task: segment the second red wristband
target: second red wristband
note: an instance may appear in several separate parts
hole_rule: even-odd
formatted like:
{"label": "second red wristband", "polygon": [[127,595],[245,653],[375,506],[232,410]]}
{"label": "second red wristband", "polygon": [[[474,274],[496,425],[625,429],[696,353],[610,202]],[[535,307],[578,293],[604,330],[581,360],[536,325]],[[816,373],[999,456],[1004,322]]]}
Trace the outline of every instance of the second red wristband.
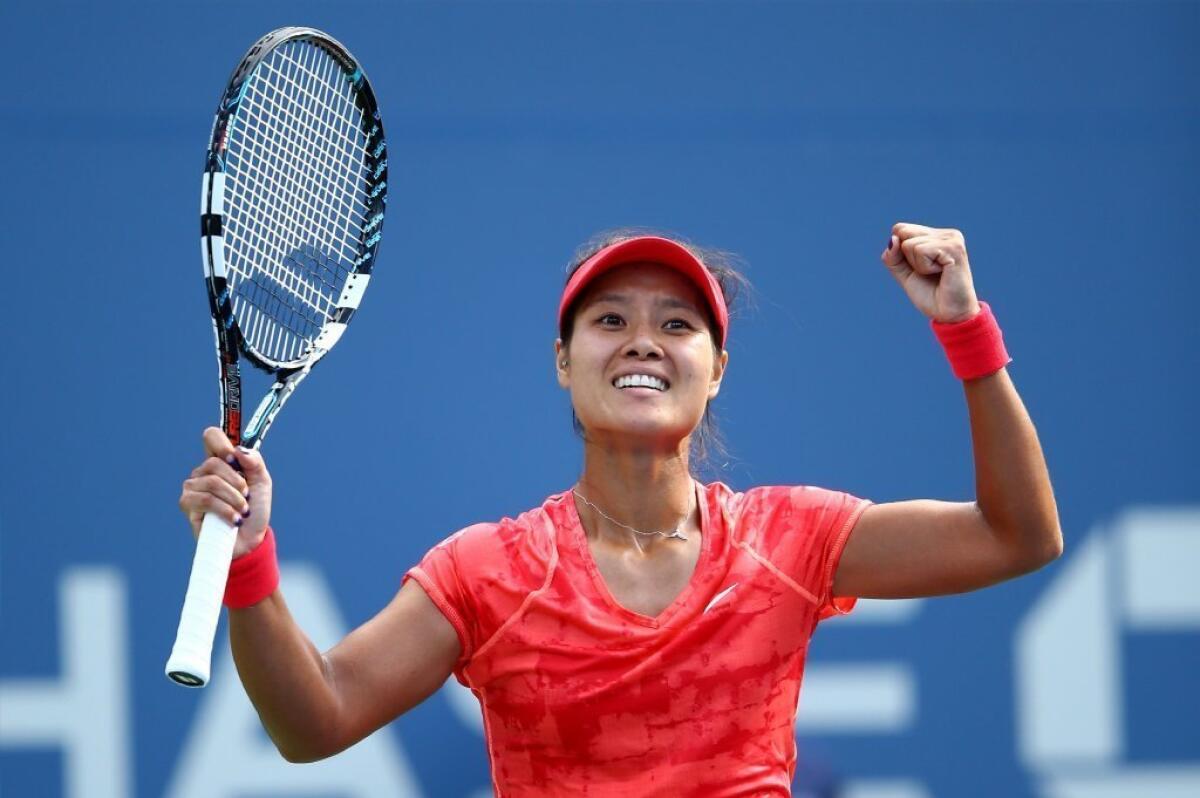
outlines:
{"label": "second red wristband", "polygon": [[273,530],[268,526],[262,540],[254,549],[242,556],[235,558],[231,563],[223,603],[232,610],[249,607],[260,602],[275,592],[279,584],[279,571]]}
{"label": "second red wristband", "polygon": [[963,381],[991,375],[1012,361],[1005,348],[1001,331],[988,303],[980,302],[980,312],[969,320],[956,323],[931,322],[932,329],[945,350],[955,376]]}

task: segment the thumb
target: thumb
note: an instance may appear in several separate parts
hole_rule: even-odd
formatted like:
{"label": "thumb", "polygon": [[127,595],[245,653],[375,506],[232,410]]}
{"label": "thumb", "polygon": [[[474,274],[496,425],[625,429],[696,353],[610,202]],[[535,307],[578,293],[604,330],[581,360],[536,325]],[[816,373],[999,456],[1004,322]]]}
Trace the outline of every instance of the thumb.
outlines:
{"label": "thumb", "polygon": [[881,260],[895,278],[903,281],[912,270],[901,249],[899,239],[893,234],[888,240],[887,248],[881,254]]}
{"label": "thumb", "polygon": [[270,482],[270,477],[261,454],[256,450],[249,449],[244,446],[232,447],[232,452],[236,459],[238,467],[251,487],[261,484]]}

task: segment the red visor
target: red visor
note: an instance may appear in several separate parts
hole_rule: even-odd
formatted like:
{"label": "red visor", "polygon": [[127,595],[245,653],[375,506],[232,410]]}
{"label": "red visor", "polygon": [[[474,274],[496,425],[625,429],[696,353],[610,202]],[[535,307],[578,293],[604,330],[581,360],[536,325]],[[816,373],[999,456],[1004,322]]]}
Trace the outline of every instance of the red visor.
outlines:
{"label": "red visor", "polygon": [[728,312],[719,283],[707,268],[687,249],[673,240],[654,236],[643,236],[617,242],[596,252],[574,272],[563,291],[558,313],[558,324],[561,331],[566,311],[587,285],[600,275],[617,266],[635,262],[653,262],[673,268],[693,282],[705,297],[717,326],[718,347],[724,348],[728,327]]}

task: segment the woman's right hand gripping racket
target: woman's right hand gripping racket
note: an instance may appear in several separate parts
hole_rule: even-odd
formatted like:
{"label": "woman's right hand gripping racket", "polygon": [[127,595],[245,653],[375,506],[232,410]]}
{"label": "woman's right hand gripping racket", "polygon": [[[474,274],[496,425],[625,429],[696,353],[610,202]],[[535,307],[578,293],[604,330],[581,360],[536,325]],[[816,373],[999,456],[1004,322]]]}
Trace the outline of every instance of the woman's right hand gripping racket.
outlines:
{"label": "woman's right hand gripping racket", "polygon": [[[378,250],[386,202],[387,152],[380,116],[372,89],[360,66],[341,44],[315,29],[291,27],[274,30],[254,44],[234,71],[216,113],[202,181],[201,212],[202,257],[218,352],[223,430],[232,443],[256,450],[280,408],[314,365],[341,338],[367,287]],[[209,680],[211,652],[237,531],[226,519],[208,513],[202,523],[174,647],[165,668],[168,676],[182,685],[200,687]],[[243,430],[239,355],[275,380]]]}

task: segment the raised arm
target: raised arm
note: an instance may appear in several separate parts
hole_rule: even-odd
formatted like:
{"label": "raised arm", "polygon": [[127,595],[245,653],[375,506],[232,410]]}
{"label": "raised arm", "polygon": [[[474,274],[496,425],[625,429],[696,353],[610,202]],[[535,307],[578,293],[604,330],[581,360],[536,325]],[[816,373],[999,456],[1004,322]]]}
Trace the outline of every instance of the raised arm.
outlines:
{"label": "raised arm", "polygon": [[340,752],[423,701],[448,679],[461,650],[455,631],[416,581],[409,580],[385,608],[323,655],[312,644],[292,618],[279,591],[253,607],[230,611],[230,637],[235,662],[245,687],[267,731],[283,756],[294,763],[319,760]]}
{"label": "raised arm", "polygon": [[[973,502],[913,500],[871,506],[862,515],[848,539],[834,580],[833,595],[884,598],[899,598],[960,593],[988,586],[1039,568],[1062,554],[1063,542],[1049,474],[1033,424],[1005,368],[988,375],[964,381],[974,453],[977,499]],[[895,225],[883,261],[917,307],[929,318],[946,323],[962,323],[979,313],[962,234],[957,231],[902,223]]]}
{"label": "raised arm", "polygon": [[[449,676],[462,650],[455,631],[417,582],[410,580],[381,612],[322,655],[293,619],[279,590],[251,607],[230,610],[230,637],[235,663],[247,692],[272,740],[286,760],[297,762],[317,760],[339,752],[421,702],[442,685]],[[260,454],[235,450],[218,428],[209,428],[203,436],[208,457],[184,484],[180,504],[197,532],[202,514],[213,511],[240,523],[235,558],[251,551],[262,541],[270,514],[271,479]],[[230,456],[239,462],[241,474],[228,463]]]}

